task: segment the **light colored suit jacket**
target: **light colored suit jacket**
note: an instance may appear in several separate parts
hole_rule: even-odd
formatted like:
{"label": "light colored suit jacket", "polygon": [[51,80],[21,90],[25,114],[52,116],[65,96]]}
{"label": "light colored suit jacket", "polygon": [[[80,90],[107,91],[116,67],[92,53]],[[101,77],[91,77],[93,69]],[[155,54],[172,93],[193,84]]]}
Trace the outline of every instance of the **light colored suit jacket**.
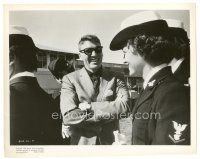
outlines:
{"label": "light colored suit jacket", "polygon": [[[114,140],[113,131],[118,129],[119,120],[119,115],[124,115],[129,112],[130,112],[130,108],[128,104],[129,94],[126,86],[122,78],[118,77],[114,72],[102,69],[102,75],[100,78],[99,94],[95,96],[95,91],[91,80],[85,68],[79,70],[69,74],[63,77],[63,82],[61,92],[61,100],[60,104],[63,117],[63,121],[65,125],[70,125],[71,140],[71,144],[76,145],[76,144],[91,145],[95,145],[98,139],[99,144],[112,144]],[[86,111],[81,111],[79,108],[79,104],[84,102],[90,103],[92,108],[90,112]]]}

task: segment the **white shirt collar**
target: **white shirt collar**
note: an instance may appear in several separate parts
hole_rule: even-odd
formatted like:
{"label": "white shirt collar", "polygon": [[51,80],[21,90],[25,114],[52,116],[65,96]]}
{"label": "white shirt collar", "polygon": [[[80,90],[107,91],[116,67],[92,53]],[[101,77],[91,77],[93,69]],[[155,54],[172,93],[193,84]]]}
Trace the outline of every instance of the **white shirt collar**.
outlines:
{"label": "white shirt collar", "polygon": [[172,72],[173,73],[177,70],[180,65],[184,60],[184,58],[182,58],[177,61],[171,66]]}
{"label": "white shirt collar", "polygon": [[21,72],[16,74],[10,78],[10,81],[16,78],[24,76],[32,77],[36,77],[35,76],[33,72],[24,71],[26,72]]}
{"label": "white shirt collar", "polygon": [[166,64],[162,64],[160,65],[155,67],[151,69],[144,80],[143,87],[145,89],[149,81],[153,76],[154,75],[160,70],[168,65]]}

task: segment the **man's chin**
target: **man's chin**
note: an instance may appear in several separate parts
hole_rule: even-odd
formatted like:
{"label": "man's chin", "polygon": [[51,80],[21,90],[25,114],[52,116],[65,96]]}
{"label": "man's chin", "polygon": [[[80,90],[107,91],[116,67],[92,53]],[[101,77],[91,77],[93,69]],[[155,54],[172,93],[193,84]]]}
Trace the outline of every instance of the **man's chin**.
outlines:
{"label": "man's chin", "polygon": [[132,69],[129,68],[129,76],[134,76],[136,73],[136,71]]}
{"label": "man's chin", "polygon": [[101,66],[102,65],[90,64],[90,69],[95,70],[100,68]]}
{"label": "man's chin", "polygon": [[129,68],[129,76],[140,77],[142,77],[142,72],[140,70],[136,70],[132,68]]}

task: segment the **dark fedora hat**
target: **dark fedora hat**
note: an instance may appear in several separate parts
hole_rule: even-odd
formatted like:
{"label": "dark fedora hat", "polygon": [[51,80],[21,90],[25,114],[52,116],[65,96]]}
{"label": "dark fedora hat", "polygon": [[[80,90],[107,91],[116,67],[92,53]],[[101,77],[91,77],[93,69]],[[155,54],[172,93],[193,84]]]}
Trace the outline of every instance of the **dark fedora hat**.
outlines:
{"label": "dark fedora hat", "polygon": [[153,11],[143,11],[145,12],[140,12],[133,15],[127,18],[122,22],[119,30],[116,34],[112,40],[110,44],[110,49],[113,50],[113,51],[122,49],[123,46],[127,40],[136,36],[140,34],[159,35],[167,34],[168,28],[168,26],[165,20],[161,19],[160,15],[157,13]]}

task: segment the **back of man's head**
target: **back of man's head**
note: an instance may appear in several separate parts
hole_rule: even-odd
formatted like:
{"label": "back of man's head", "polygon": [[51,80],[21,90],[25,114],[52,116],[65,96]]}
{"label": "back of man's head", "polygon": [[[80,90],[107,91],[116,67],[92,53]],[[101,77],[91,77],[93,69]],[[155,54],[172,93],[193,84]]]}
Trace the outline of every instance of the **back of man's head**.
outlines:
{"label": "back of man's head", "polygon": [[73,63],[70,63],[70,61],[68,61],[63,58],[58,58],[58,59],[51,61],[48,67],[49,70],[57,80],[62,80],[63,76],[74,71],[75,70],[73,66]]}
{"label": "back of man's head", "polygon": [[29,71],[31,72],[36,70],[37,68],[37,59],[36,55],[37,49],[31,37],[28,35],[28,31],[24,28],[19,26],[11,26],[10,30],[9,39],[9,47],[10,63],[12,60],[15,64],[15,66],[24,71]]}

